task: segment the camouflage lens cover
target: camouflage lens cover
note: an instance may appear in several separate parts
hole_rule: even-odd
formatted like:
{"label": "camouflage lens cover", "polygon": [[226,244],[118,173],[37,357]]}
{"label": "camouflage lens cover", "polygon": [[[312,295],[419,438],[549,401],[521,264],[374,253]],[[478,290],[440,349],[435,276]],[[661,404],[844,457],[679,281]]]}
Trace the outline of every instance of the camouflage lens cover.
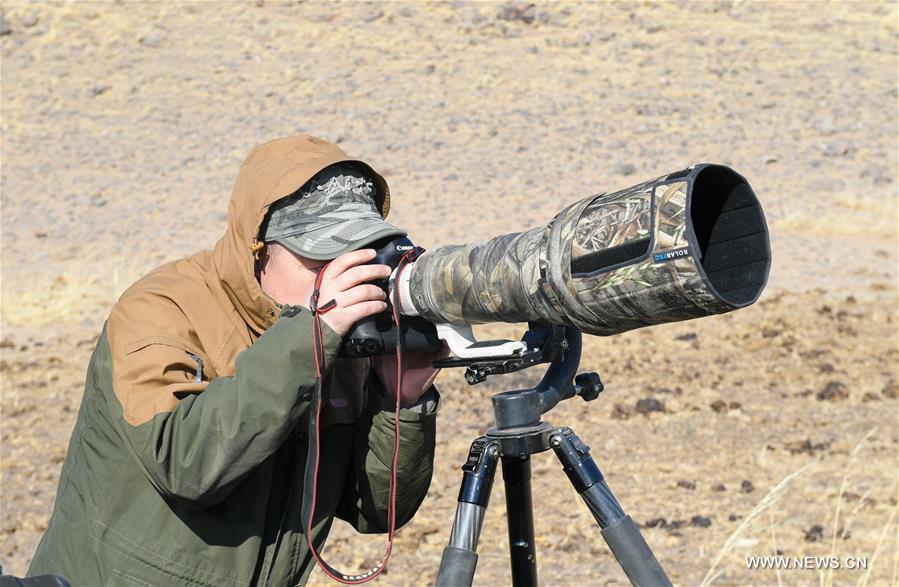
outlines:
{"label": "camouflage lens cover", "polygon": [[591,196],[564,209],[546,226],[469,245],[438,248],[425,254],[411,269],[410,290],[417,309],[429,321],[471,324],[499,321],[520,322],[542,319],[556,324],[573,324],[588,334],[609,335],[649,325],[700,317],[725,312],[753,303],[764,288],[771,262],[767,229],[759,202],[745,180],[727,167],[703,164],[613,193]]}

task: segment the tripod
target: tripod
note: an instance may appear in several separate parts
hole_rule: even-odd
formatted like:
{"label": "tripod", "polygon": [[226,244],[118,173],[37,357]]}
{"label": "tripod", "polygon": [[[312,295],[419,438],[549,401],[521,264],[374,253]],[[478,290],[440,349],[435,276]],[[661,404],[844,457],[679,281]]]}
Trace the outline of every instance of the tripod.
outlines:
{"label": "tripod", "polygon": [[544,362],[550,365],[540,383],[534,388],[495,394],[492,399],[496,425],[473,441],[465,464],[455,517],[448,545],[444,550],[437,578],[437,587],[458,587],[472,584],[478,557],[476,551],[498,461],[502,461],[502,473],[505,486],[512,580],[514,587],[537,586],[537,573],[531,488],[531,455],[552,449],[561,462],[565,472],[600,527],[602,536],[632,584],[640,586],[672,585],[631,518],[626,515],[605,482],[587,447],[570,428],[553,426],[541,420],[541,415],[563,400],[579,395],[587,401],[595,399],[604,388],[597,373],[576,374],[580,362],[581,332],[573,327],[553,327],[539,331],[529,330],[524,339],[530,350],[516,357],[492,358],[485,362],[449,360],[438,366],[467,366],[466,379],[471,383],[481,382],[489,375],[506,373]]}

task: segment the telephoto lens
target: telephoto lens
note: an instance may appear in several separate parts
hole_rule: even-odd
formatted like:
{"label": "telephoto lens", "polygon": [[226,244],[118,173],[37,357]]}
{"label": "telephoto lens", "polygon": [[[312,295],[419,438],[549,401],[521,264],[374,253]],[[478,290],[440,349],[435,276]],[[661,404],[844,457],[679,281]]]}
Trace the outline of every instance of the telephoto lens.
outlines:
{"label": "telephoto lens", "polygon": [[568,206],[544,226],[474,244],[443,246],[424,253],[398,280],[401,313],[421,317],[435,324],[468,324],[535,321],[572,325],[591,335],[611,335],[650,325],[684,320],[732,311],[755,303],[767,282],[771,260],[768,230],[761,205],[746,179],[724,165],[701,164],[612,193],[591,196]]}

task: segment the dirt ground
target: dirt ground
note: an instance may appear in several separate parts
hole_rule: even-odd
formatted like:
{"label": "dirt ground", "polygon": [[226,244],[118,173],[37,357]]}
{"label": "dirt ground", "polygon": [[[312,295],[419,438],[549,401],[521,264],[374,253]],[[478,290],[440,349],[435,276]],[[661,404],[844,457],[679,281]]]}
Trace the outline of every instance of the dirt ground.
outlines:
{"label": "dirt ground", "polygon": [[[889,2],[466,3],[258,2],[149,3],[2,3],[2,100],[2,313],[0,343],[0,560],[6,572],[22,574],[46,525],[80,397],[87,360],[112,302],[125,287],[155,265],[211,246],[224,230],[230,187],[242,157],[255,143],[304,132],[338,142],[385,173],[395,198],[391,218],[424,247],[473,241],[542,224],[566,204],[598,191],[613,190],[702,161],[726,163],[745,175],[761,199],[771,228],[774,269],[761,302],[733,314],[586,340],[582,367],[602,373],[607,390],[590,405],[574,398],[551,411],[546,420],[573,427],[589,445],[615,493],[677,585],[899,585],[896,520],[899,453],[897,346],[897,3]],[[539,373],[526,373],[468,388],[459,372],[443,372],[436,467],[430,493],[413,521],[400,531],[384,585],[424,585],[432,581],[451,525],[462,464],[471,440],[491,424],[490,393],[523,386]],[[539,569],[543,585],[619,585],[627,582],[551,454],[533,458]],[[509,585],[503,485],[497,482],[483,531],[476,585]],[[747,556],[775,554],[867,558],[868,570],[748,570]],[[383,536],[361,537],[342,525],[333,532],[325,554],[346,570],[362,569],[381,553]],[[521,328],[493,325],[485,333],[518,336]]]}

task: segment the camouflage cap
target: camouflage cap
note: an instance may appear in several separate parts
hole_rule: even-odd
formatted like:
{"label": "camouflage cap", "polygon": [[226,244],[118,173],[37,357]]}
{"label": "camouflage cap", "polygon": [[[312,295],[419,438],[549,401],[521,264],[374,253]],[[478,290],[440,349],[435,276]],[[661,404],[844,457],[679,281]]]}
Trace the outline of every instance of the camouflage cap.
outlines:
{"label": "camouflage cap", "polygon": [[390,236],[406,236],[406,232],[383,220],[375,202],[376,188],[372,181],[361,169],[350,164],[335,164],[321,171],[294,193],[276,202],[271,206],[260,230],[260,240],[268,242],[276,241],[300,256],[317,260],[330,260],[344,253],[361,248],[382,238]]}

